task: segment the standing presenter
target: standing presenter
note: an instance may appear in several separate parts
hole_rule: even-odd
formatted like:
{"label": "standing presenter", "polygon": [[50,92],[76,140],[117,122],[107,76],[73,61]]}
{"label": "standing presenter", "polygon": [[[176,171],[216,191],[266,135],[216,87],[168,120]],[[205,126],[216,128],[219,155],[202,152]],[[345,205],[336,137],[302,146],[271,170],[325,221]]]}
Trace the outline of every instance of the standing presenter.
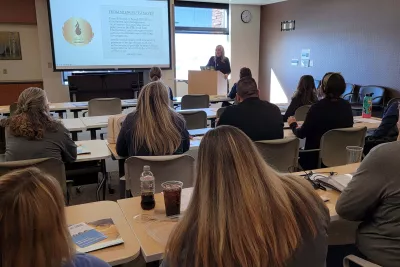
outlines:
{"label": "standing presenter", "polygon": [[225,77],[225,79],[228,79],[228,77],[231,72],[230,62],[228,58],[225,55],[224,47],[222,45],[218,45],[215,50],[215,55],[210,58],[208,62],[207,67],[212,67],[217,71],[219,71],[223,73]]}

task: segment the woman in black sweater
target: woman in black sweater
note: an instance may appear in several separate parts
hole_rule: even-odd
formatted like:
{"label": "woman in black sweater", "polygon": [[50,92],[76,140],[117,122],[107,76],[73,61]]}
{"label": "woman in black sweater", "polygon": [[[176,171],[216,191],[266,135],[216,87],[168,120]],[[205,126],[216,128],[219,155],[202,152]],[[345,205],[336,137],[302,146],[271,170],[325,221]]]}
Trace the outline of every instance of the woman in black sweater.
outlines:
{"label": "woman in black sweater", "polygon": [[305,105],[311,105],[317,102],[318,100],[316,93],[315,83],[314,82],[314,78],[310,75],[305,75],[300,78],[300,80],[297,89],[287,110],[283,118],[284,121],[288,121],[286,120],[291,116],[293,116],[298,108]]}
{"label": "woman in black sweater", "polygon": [[[351,106],[348,102],[340,97],[344,93],[346,86],[344,78],[338,73],[325,74],[322,82],[321,89],[325,97],[325,98],[313,105],[311,107],[302,126],[299,127],[294,117],[289,117],[288,122],[294,134],[301,139],[306,138],[305,150],[315,149],[319,148],[322,135],[333,129],[342,128],[348,128],[353,127],[353,118]],[[303,153],[300,158],[300,165],[305,169],[313,169],[317,168],[318,157],[318,153],[308,152],[310,153]]]}
{"label": "woman in black sweater", "polygon": [[190,139],[184,118],[169,106],[168,92],[166,87],[161,81],[156,81],[148,84],[141,89],[138,100],[136,111],[128,114],[123,124],[119,134],[116,146],[117,153],[121,156],[161,156],[166,155],[181,154],[187,151],[190,145]]}

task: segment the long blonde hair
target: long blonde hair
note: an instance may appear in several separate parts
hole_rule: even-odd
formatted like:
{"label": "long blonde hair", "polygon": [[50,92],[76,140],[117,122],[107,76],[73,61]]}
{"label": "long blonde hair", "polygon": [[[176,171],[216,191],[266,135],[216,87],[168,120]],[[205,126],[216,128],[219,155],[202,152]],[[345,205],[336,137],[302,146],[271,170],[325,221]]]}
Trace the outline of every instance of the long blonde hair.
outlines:
{"label": "long blonde hair", "polygon": [[170,237],[166,250],[166,259],[171,266],[216,267],[230,266],[253,267],[269,266],[274,267],[280,267],[285,265],[301,242],[301,226],[306,227],[315,237],[318,229],[317,220],[325,215],[329,217],[326,207],[322,209],[319,207],[324,205],[307,181],[298,177],[287,176],[278,174],[266,164],[250,139],[238,129],[230,126],[222,126],[208,132],[204,137],[200,145],[197,166],[197,178],[190,204],[183,217]]}
{"label": "long blonde hair", "polygon": [[155,81],[144,86],[141,91],[138,98],[138,102],[135,115],[136,119],[133,132],[134,144],[134,148],[137,153],[141,147],[146,146],[151,155],[171,155],[181,146],[181,131],[184,130],[179,127],[184,127],[185,122],[182,116],[174,111],[169,105],[168,91],[164,84],[159,81]]}
{"label": "long blonde hair", "polygon": [[64,200],[61,188],[57,181],[53,178],[43,173],[36,168],[27,168],[29,169],[20,170],[9,173],[0,177],[0,231],[1,267],[17,267],[36,266],[59,267],[64,263],[70,262],[75,252],[74,247],[67,226],[64,210]]}
{"label": "long blonde hair", "polygon": [[18,137],[24,137],[30,140],[38,140],[42,139],[46,131],[52,132],[56,132],[61,125],[61,123],[53,118],[52,117],[49,112],[49,108],[45,91],[39,88],[32,87],[24,90],[20,95],[18,99],[17,108],[15,114],[1,121],[0,125],[8,128],[11,134]]}
{"label": "long blonde hair", "polygon": [[[221,62],[225,62],[226,57],[225,56],[225,50],[223,46],[221,45],[217,45],[216,50],[219,49],[221,49]],[[215,58],[217,58],[217,54],[215,50]]]}

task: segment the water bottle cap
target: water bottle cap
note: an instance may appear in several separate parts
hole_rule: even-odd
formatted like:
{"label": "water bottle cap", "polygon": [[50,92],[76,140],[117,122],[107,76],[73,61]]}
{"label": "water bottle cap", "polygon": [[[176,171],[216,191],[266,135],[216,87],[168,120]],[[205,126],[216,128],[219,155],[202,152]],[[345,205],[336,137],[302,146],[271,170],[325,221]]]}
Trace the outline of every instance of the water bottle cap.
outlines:
{"label": "water bottle cap", "polygon": [[143,171],[150,171],[150,166],[146,165],[143,167]]}

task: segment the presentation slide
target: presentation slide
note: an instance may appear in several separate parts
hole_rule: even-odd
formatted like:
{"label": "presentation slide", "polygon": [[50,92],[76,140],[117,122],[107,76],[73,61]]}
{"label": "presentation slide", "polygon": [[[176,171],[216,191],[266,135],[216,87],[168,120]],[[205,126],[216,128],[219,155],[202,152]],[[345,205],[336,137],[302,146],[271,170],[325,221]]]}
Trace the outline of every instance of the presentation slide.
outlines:
{"label": "presentation slide", "polygon": [[58,0],[49,0],[50,20],[52,35],[54,62],[56,70],[112,69],[137,68],[150,68],[154,66],[169,68],[171,60],[170,55],[169,2],[168,0]]}

